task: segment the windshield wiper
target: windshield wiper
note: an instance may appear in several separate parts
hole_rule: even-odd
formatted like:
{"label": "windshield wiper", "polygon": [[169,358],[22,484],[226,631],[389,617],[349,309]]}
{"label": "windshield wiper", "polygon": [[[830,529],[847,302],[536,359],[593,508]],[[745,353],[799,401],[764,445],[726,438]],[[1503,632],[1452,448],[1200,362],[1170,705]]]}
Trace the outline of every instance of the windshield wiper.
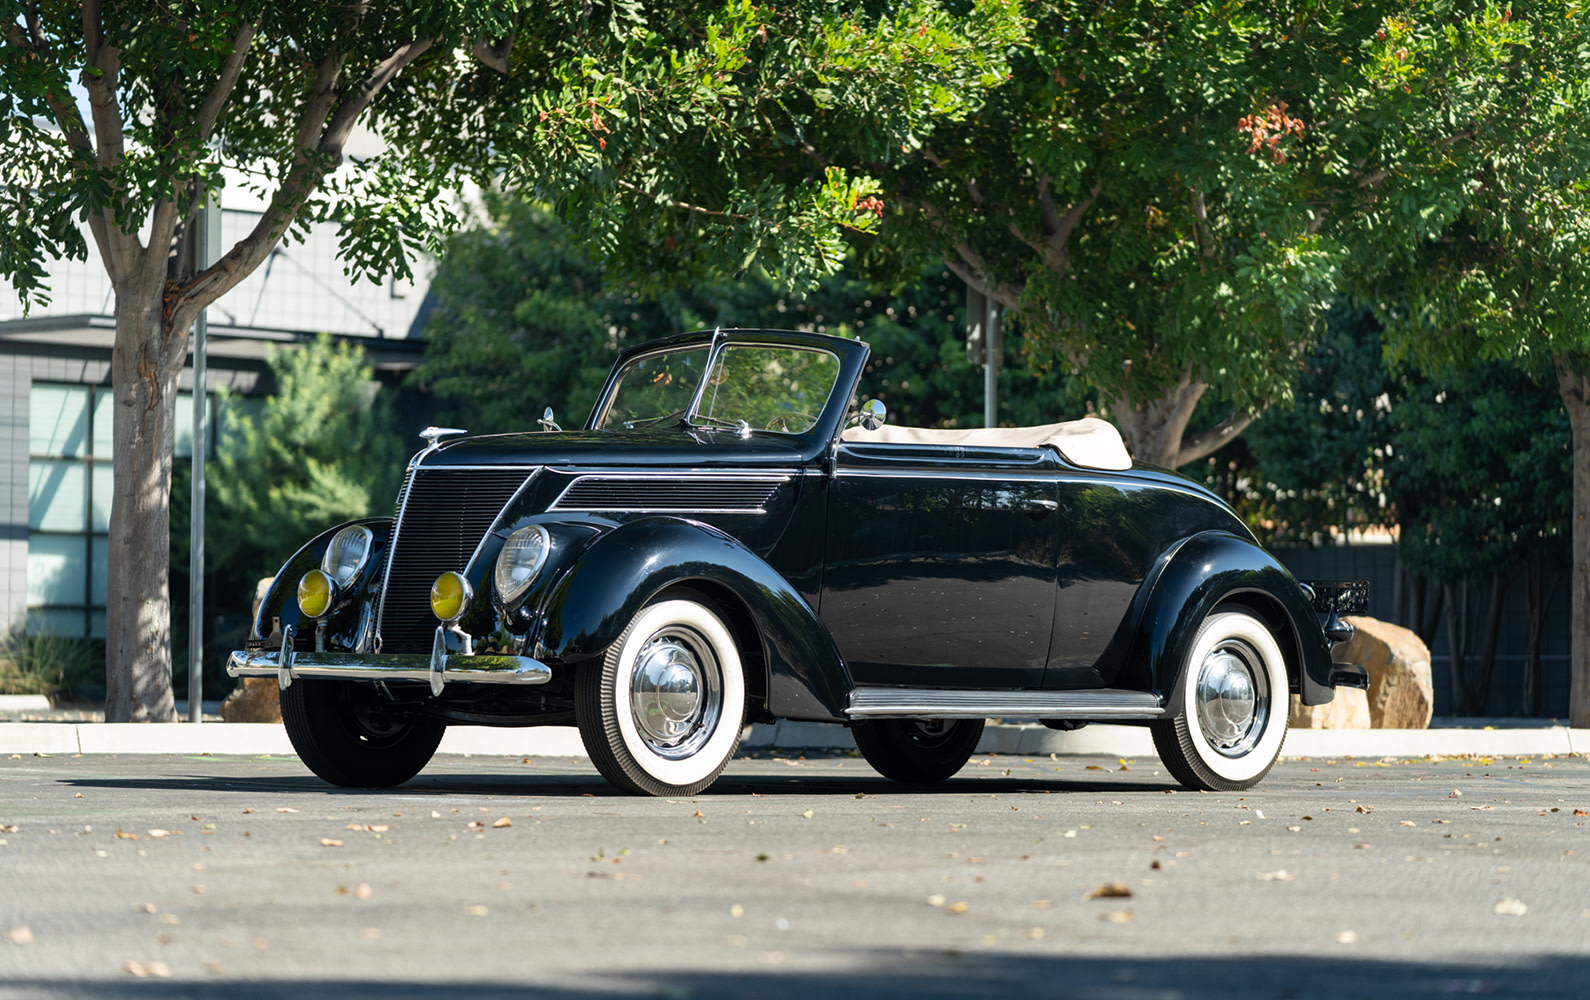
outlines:
{"label": "windshield wiper", "polygon": [[687,421],[687,426],[711,429],[721,429],[732,430],[742,437],[750,437],[750,428],[748,422],[742,419],[733,421],[711,416],[702,415],[697,413],[693,421]]}

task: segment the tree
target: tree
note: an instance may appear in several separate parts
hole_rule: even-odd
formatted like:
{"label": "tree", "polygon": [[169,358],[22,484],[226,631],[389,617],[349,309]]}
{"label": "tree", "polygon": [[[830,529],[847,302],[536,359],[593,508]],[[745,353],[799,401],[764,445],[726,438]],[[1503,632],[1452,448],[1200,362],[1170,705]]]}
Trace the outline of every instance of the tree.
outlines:
{"label": "tree", "polygon": [[[1590,27],[1579,4],[1532,4],[1511,18],[1504,78],[1515,86],[1538,88],[1541,99],[1509,115],[1496,111],[1474,119],[1468,129],[1512,135],[1516,153],[1489,157],[1474,174],[1470,194],[1442,227],[1398,261],[1400,266],[1367,287],[1378,305],[1392,354],[1432,370],[1490,360],[1513,362],[1556,386],[1571,424],[1573,445],[1573,566],[1570,719],[1574,726],[1590,726],[1590,253],[1590,102],[1582,83],[1590,74]],[[1423,71],[1428,31],[1409,29],[1396,42],[1409,52],[1408,71]]]}
{"label": "tree", "polygon": [[[820,91],[825,106],[873,127],[875,145],[897,144],[926,113],[968,107],[968,86],[996,70],[1005,38],[1020,34],[1008,4],[987,2],[962,19],[924,2],[906,3],[853,34],[844,18],[821,8],[780,14],[743,3],[675,3],[651,20],[639,2],[470,3],[459,0],[407,6],[250,1],[218,6],[138,0],[87,0],[79,5],[0,0],[0,191],[0,273],[31,303],[45,300],[43,260],[86,252],[77,222],[85,220],[116,291],[116,329],[112,365],[116,465],[110,533],[106,711],[108,720],[171,719],[168,507],[176,387],[196,315],[259,266],[278,242],[317,218],[342,222],[344,262],[361,275],[407,277],[409,256],[454,222],[441,192],[467,175],[487,180],[506,172],[574,190],[594,175],[598,190],[644,191],[663,172],[721,192],[736,228],[727,250],[744,257],[778,243],[777,262],[790,274],[830,271],[840,232],[876,223],[866,201],[872,182],[836,169],[743,186],[751,164],[736,161],[746,131],[773,133],[783,105]],[[255,229],[202,272],[185,251],[201,191],[222,186],[224,166],[239,170],[268,203]],[[344,145],[360,123],[387,141],[389,153],[361,163],[344,162]],[[651,240],[648,230],[615,225],[611,239]],[[74,78],[88,91],[87,120],[71,96]],[[635,140],[620,157],[605,148],[621,136]]]}
{"label": "tree", "polygon": [[[1268,3],[1051,0],[1036,5],[1031,48],[1020,53],[984,110],[921,133],[909,151],[855,164],[883,181],[884,239],[902,255],[931,254],[1020,314],[1036,363],[1072,373],[1118,421],[1137,458],[1174,468],[1231,441],[1266,405],[1286,399],[1298,352],[1312,340],[1349,267],[1372,273],[1444,227],[1473,196],[1472,187],[1493,159],[1525,156],[1542,130],[1537,121],[1571,78],[1550,78],[1576,49],[1557,38],[1543,40],[1500,4],[1423,0],[1338,0]],[[1199,431],[1188,430],[1201,400],[1226,407]],[[1571,5],[1533,5],[1565,26],[1577,17]],[[1531,60],[1545,67],[1540,75],[1520,69]],[[830,156],[820,136],[807,140]]]}
{"label": "tree", "polygon": [[[905,286],[892,291],[862,282],[848,269],[820,279],[813,288],[787,289],[756,269],[738,278],[706,272],[686,287],[646,290],[623,269],[611,267],[572,240],[568,227],[537,205],[520,197],[489,192],[483,197],[484,218],[451,238],[431,286],[438,301],[426,324],[426,362],[410,379],[436,396],[449,422],[481,432],[524,430],[551,404],[566,427],[585,418],[618,350],[654,337],[717,326],[800,328],[864,338],[873,348],[863,384],[890,407],[890,421],[915,426],[978,426],[982,418],[982,373],[965,359],[963,284],[940,265],[930,265]],[[1078,403],[1064,410],[1062,386],[1027,375],[1012,339],[1001,374],[1001,408],[1015,423],[1048,423],[1082,411]]]}
{"label": "tree", "polygon": [[272,350],[266,359],[276,383],[275,391],[258,404],[222,396],[222,421],[210,492],[216,515],[205,543],[219,565],[230,567],[240,593],[251,592],[254,579],[273,572],[286,556],[314,534],[348,520],[388,513],[401,481],[406,450],[396,428],[391,401],[381,396],[372,369],[356,346],[335,343],[326,335],[296,350]]}

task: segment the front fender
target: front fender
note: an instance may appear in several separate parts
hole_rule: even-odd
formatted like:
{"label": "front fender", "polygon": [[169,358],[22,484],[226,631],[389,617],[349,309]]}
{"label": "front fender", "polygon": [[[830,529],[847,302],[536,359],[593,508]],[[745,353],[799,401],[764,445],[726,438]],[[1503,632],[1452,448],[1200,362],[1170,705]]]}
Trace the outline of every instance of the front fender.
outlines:
{"label": "front fender", "polygon": [[328,619],[328,638],[340,648],[354,649],[369,626],[372,586],[379,581],[392,533],[393,519],[386,517],[361,519],[334,526],[316,536],[291,556],[276,573],[261,602],[254,621],[251,640],[258,643],[275,634],[277,627],[294,626],[302,630],[297,599],[297,585],[303,574],[318,567],[331,540],[337,532],[351,525],[367,527],[372,533],[372,548],[364,566],[342,591],[347,596],[336,608]]}
{"label": "front fender", "polygon": [[1304,592],[1289,572],[1254,542],[1219,530],[1192,535],[1159,567],[1145,603],[1135,617],[1133,653],[1127,657],[1128,668],[1124,686],[1157,692],[1168,697],[1179,679],[1183,658],[1203,620],[1220,604],[1234,600],[1248,605],[1266,620],[1286,656],[1288,672],[1304,705],[1327,704],[1332,698],[1330,648]]}
{"label": "front fender", "polygon": [[743,614],[756,634],[741,639],[760,642],[768,710],[775,717],[817,721],[841,721],[852,685],[850,675],[825,624],[785,579],[766,562],[731,537],[707,525],[676,518],[654,517],[626,523],[590,541],[576,563],[549,592],[542,606],[543,626],[539,647],[546,656],[574,663],[603,654],[646,603],[669,586],[690,583],[719,600],[739,605],[723,609],[728,615]]}

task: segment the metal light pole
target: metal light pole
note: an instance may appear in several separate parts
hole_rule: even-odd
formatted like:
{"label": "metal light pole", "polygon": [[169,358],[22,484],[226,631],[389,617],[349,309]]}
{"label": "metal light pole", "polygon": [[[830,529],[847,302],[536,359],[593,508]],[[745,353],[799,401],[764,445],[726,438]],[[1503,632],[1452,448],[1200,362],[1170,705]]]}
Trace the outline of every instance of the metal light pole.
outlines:
{"label": "metal light pole", "polygon": [[968,358],[969,363],[983,366],[985,395],[984,416],[985,427],[997,427],[998,397],[997,375],[1002,354],[1002,327],[1000,311],[995,299],[969,285],[967,290]]}
{"label": "metal light pole", "polygon": [[[205,454],[208,437],[207,374],[207,311],[202,309],[196,321],[192,348],[193,368],[193,423],[190,566],[190,600],[188,722],[202,723],[203,657],[205,486]],[[217,260],[221,252],[220,199],[217,193],[209,193],[195,219],[195,254],[196,272],[201,272]]]}

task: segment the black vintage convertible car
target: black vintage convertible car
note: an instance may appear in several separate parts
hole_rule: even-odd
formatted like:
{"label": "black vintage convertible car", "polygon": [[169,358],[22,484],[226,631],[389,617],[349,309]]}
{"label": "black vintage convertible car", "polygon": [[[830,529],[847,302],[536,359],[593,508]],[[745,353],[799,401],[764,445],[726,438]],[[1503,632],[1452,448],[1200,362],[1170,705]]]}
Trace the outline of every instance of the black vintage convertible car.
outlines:
{"label": "black vintage convertible car", "polygon": [[944,779],[967,763],[989,717],[1035,718],[1061,730],[1100,720],[1147,724],[1168,771],[1190,788],[1248,788],[1268,772],[1283,746],[1291,691],[1309,706],[1331,700],[1336,685],[1365,686],[1363,670],[1330,661],[1330,644],[1351,634],[1334,613],[1362,610],[1362,584],[1300,584],[1263,549],[1225,503],[1185,477],[1133,464],[1112,425],[1093,419],[1016,429],[940,430],[885,427],[882,404],[854,405],[869,347],[857,341],[806,333],[734,330],[685,335],[624,352],[583,429],[562,432],[546,413],[542,432],[454,438],[464,431],[428,428],[428,446],[411,460],[393,517],[361,520],[321,534],[288,559],[260,607],[249,642],[228,659],[232,676],[277,676],[286,728],[305,765],[339,786],[388,786],[408,780],[430,760],[447,725],[576,725],[599,772],[620,789],[655,795],[699,792],[721,774],[748,723],[785,719],[845,723],[875,769],[903,782]]}

